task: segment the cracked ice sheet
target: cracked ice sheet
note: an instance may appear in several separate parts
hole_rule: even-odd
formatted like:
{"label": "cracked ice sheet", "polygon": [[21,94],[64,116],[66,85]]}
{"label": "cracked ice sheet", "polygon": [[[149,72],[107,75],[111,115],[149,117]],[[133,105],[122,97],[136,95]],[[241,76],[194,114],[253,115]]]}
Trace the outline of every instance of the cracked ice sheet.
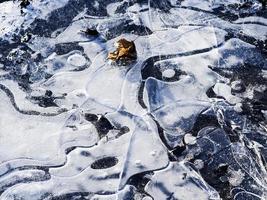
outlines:
{"label": "cracked ice sheet", "polygon": [[[53,117],[24,115],[15,111],[6,96],[1,91],[1,108],[5,108],[5,110],[1,110],[3,116],[0,121],[1,125],[1,148],[0,173],[3,174],[9,170],[14,168],[26,166],[56,166],[62,164],[65,160],[65,155],[64,151],[69,147],[81,145],[90,146],[95,144],[98,138],[96,131],[91,125],[84,124],[80,126],[75,135],[73,135],[73,132],[66,128],[64,129],[65,122],[68,118],[68,113],[61,114]],[[43,130],[47,130],[47,134],[43,134]],[[32,123],[27,123],[30,119]]]}
{"label": "cracked ice sheet", "polygon": [[[24,69],[25,74],[15,74],[24,66],[16,63],[6,68],[9,63],[0,64],[1,70],[1,84],[7,88],[1,87],[0,97],[1,101],[0,109],[2,114],[0,146],[1,156],[0,174],[1,199],[32,199],[75,198],[75,194],[94,199],[151,199],[143,190],[147,188],[148,193],[156,199],[157,195],[174,196],[184,198],[196,195],[203,199],[224,197],[224,183],[231,185],[231,190],[225,193],[236,199],[260,196],[264,199],[266,185],[264,181],[264,155],[265,143],[256,138],[258,142],[248,140],[243,135],[258,137],[258,133],[251,132],[246,126],[255,127],[247,124],[247,113],[241,115],[232,111],[236,104],[244,101],[243,94],[232,93],[231,79],[215,70],[229,70],[244,68],[247,64],[252,71],[255,67],[266,68],[266,60],[262,51],[256,44],[242,37],[252,37],[260,42],[266,39],[264,18],[255,16],[239,19],[232,22],[222,13],[211,12],[216,6],[229,5],[226,10],[231,11],[233,3],[241,3],[237,0],[212,1],[184,0],[180,9],[178,2],[172,1],[173,7],[167,12],[155,7],[158,3],[168,7],[167,1],[154,2],[138,4],[130,1],[90,1],[85,6],[85,1],[35,1],[25,10],[25,17],[19,15],[18,1],[13,5],[11,1],[1,4],[0,13],[7,16],[0,25],[10,27],[1,32],[3,39],[17,43],[9,33],[19,33],[22,22],[26,22],[24,29],[29,28],[36,17],[49,21],[50,25],[55,22],[49,17],[52,10],[61,13],[57,8],[64,7],[64,13],[57,23],[70,22],[64,27],[52,31],[45,37],[33,35],[31,40],[14,49],[26,47],[41,55],[40,62],[31,58],[45,74],[38,76],[38,71]],[[216,118],[231,138],[232,148],[226,147],[222,141],[217,141],[223,133],[226,138],[226,132],[215,132],[213,146],[223,144],[218,156],[214,155],[215,164],[205,160],[210,174],[219,170],[219,175],[211,180],[203,173],[183,163],[181,159],[190,160],[193,164],[192,151],[209,156],[209,144],[200,139],[202,127],[193,128],[201,115],[209,115],[203,126],[218,125],[209,118]],[[106,53],[115,50],[114,42],[122,38],[135,41],[138,57],[135,63],[126,67],[108,62]],[[97,29],[101,36],[97,37],[86,36],[80,33],[88,26]],[[81,3],[81,8],[75,11],[78,15],[70,21],[68,13],[74,10],[65,3]],[[1,43],[1,63],[13,48],[5,43]],[[174,180],[169,177],[180,175],[181,171],[190,174],[190,181],[184,183],[182,179]],[[107,17],[92,16],[91,10],[107,8]],[[145,33],[126,30],[133,24],[147,27]],[[187,144],[189,135],[197,145],[204,144],[201,152]],[[158,191],[157,179],[162,180],[164,187],[172,192],[163,194]],[[256,102],[261,96],[253,90],[244,92]],[[245,183],[251,175],[259,189],[255,190]],[[228,157],[231,162],[227,174],[220,174]],[[164,143],[164,137],[169,134],[176,139],[172,144]],[[156,59],[147,75],[144,71],[152,57]],[[182,184],[178,191],[186,191],[182,194],[176,194],[178,184]],[[31,75],[27,87],[20,80],[27,82],[27,75]],[[99,123],[104,116],[111,125],[106,122]],[[229,149],[233,151],[233,157],[226,154]],[[250,171],[234,168],[239,165]],[[203,138],[211,141],[213,136],[208,136]],[[178,148],[185,148],[182,156]],[[210,90],[214,92],[213,96],[207,94]],[[159,70],[160,76],[152,73]],[[250,155],[247,149],[256,152]],[[42,107],[52,102],[52,106]],[[240,137],[234,137],[237,131]],[[168,145],[175,149],[169,150]],[[241,134],[238,128],[243,128]],[[256,167],[258,171],[252,170]]]}
{"label": "cracked ice sheet", "polygon": [[[245,35],[253,37],[257,39],[262,40],[266,39],[266,30],[265,32],[266,26],[255,24],[241,24],[230,23],[227,21],[225,21],[213,14],[208,12],[202,11],[196,11],[189,6],[189,8],[180,7],[176,8],[171,8],[168,13],[163,13],[156,11],[158,10],[150,9],[149,11],[136,14],[135,12],[129,16],[134,20],[141,16],[141,22],[152,30],[156,31],[170,27],[178,27],[182,25],[188,25],[186,24],[197,26],[197,25],[202,26],[207,26],[207,25],[222,29],[227,30],[232,33],[237,34],[242,31]],[[259,30],[262,34],[258,33],[254,30]],[[257,19],[262,21],[261,17]],[[201,0],[201,5],[204,5]]]}
{"label": "cracked ice sheet", "polygon": [[[144,37],[140,36],[135,42],[138,54],[137,64],[134,68],[135,72],[136,71],[140,70],[137,68],[142,67],[138,63],[145,59],[150,55],[160,55],[164,54],[164,49],[168,47],[172,49],[169,52],[169,54],[173,54],[186,52],[200,49],[211,48],[219,44],[224,40],[225,32],[211,27],[210,28],[194,27],[182,27],[177,30],[160,31],[162,32],[153,34],[149,37],[145,36]],[[114,68],[106,64],[103,66],[99,64],[99,59],[103,57],[101,56],[98,60],[94,60],[98,65],[100,69],[95,71],[92,75],[92,79],[88,82],[87,91],[89,97],[100,103],[116,108],[120,107],[120,100],[123,98],[118,98],[122,94],[122,89],[125,84],[129,84],[130,81],[124,81],[126,76],[127,68]],[[107,43],[107,49],[115,41],[119,39],[115,38],[117,39],[112,40]],[[195,45],[199,37],[203,38],[196,48]],[[129,35],[125,35],[126,38],[130,38],[134,39],[135,36]],[[105,83],[103,83],[102,78],[103,76],[107,77]],[[125,100],[129,98],[127,96],[123,96]],[[96,66],[93,60],[92,67]],[[101,91],[98,89],[101,85],[102,90]],[[111,81],[117,79],[116,83]],[[85,43],[82,45],[86,47]]]}
{"label": "cracked ice sheet", "polygon": [[4,39],[9,39],[12,34],[13,33],[18,31],[20,27],[27,28],[28,28],[35,18],[46,18],[52,11],[64,6],[68,1],[69,0],[51,0],[48,1],[46,0],[42,1],[35,1],[31,4],[30,8],[26,9],[26,15],[22,16],[20,11],[19,2],[11,1],[0,3],[0,16],[2,16],[0,28],[0,36]]}
{"label": "cracked ice sheet", "polygon": [[[185,163],[181,162],[179,163],[175,163],[171,162],[168,167],[163,170],[157,171],[145,188],[145,191],[149,193],[155,200],[167,199],[169,198],[185,200],[190,199],[197,199],[202,200],[215,199],[219,200],[220,198],[218,193],[212,188],[208,186],[202,178],[202,177],[197,174],[189,165],[189,163]],[[166,179],[166,177],[176,177],[173,179]]]}
{"label": "cracked ice sheet", "polygon": [[[166,167],[168,163],[168,159],[166,151],[158,137],[155,125],[149,118],[140,119],[137,117],[130,117],[124,114],[116,113],[108,117],[114,120],[121,120],[129,126],[132,131],[116,139],[106,141],[104,137],[97,145],[87,150],[80,148],[73,150],[68,156],[67,162],[63,167],[50,169],[51,179],[42,183],[22,184],[14,187],[2,195],[2,197],[7,199],[12,198],[13,195],[26,199],[37,199],[48,193],[54,196],[59,196],[68,192],[85,192],[99,194],[107,194],[114,193],[119,189],[123,189],[127,181],[132,175],[143,172],[159,169]],[[118,163],[115,165],[106,169],[92,169],[92,163],[98,159],[103,158],[103,154],[107,157],[113,157],[118,159]],[[138,148],[142,152],[136,151]]]}
{"label": "cracked ice sheet", "polygon": [[[60,149],[60,145],[58,141],[60,137],[60,132],[66,118],[65,114],[60,115],[52,118],[48,118],[39,116],[34,117],[30,116],[26,116],[17,112],[12,106],[9,100],[1,90],[1,107],[2,116],[0,120],[1,124],[1,148],[1,174],[10,167],[9,160],[14,160],[13,162],[15,166],[20,165],[24,165],[28,163],[34,163],[34,162],[46,164],[46,163],[50,163],[53,165],[51,161],[57,157],[56,155],[58,154]],[[49,132],[46,134],[42,133],[45,128]],[[26,123],[30,120],[32,120],[32,123]]]}

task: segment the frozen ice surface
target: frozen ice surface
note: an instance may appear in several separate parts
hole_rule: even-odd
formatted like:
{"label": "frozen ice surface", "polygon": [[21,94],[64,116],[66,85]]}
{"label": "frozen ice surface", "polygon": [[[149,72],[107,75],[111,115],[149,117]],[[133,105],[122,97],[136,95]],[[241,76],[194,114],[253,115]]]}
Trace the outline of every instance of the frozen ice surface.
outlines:
{"label": "frozen ice surface", "polygon": [[[5,0],[0,2],[0,200],[143,200],[267,200],[267,59],[267,9],[263,7],[263,1],[253,0],[92,0],[31,0],[28,5],[22,8],[20,0]],[[107,54],[116,50],[116,42],[123,38],[134,42],[138,58],[128,61],[110,61]]]}

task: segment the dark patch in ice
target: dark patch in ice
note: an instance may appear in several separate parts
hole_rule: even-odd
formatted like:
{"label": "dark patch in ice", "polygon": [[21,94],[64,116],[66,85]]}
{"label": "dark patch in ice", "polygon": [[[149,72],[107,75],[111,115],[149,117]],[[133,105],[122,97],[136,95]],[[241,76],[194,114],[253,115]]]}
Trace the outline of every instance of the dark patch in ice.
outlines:
{"label": "dark patch in ice", "polygon": [[74,0],[70,0],[65,6],[56,10],[51,12],[47,20],[41,19],[36,19],[32,25],[31,31],[28,31],[36,35],[46,37],[50,37],[52,33],[58,29],[63,28],[65,28],[71,23],[75,16],[76,16],[86,8],[89,8],[87,9],[87,13],[88,15],[97,16],[107,16],[106,7],[109,3],[116,2],[113,0],[102,0],[98,1],[99,5],[98,9],[94,7],[94,2],[92,1],[80,0],[78,1]]}
{"label": "dark patch in ice", "polygon": [[[226,77],[230,79],[233,88],[232,82],[239,81],[241,85],[241,89],[237,92],[236,89],[232,89],[232,94],[238,94],[240,93],[245,94],[250,91],[252,91],[253,96],[252,98],[244,97],[242,104],[242,114],[246,115],[249,119],[256,122],[260,122],[265,120],[265,117],[263,115],[262,110],[267,110],[267,103],[266,94],[267,90],[265,87],[267,84],[267,79],[263,75],[262,69],[258,65],[256,66],[245,64],[246,65],[242,65],[229,69],[213,69],[213,70]],[[208,96],[213,97],[211,91],[209,91]],[[264,89],[259,89],[262,87]]]}
{"label": "dark patch in ice", "polygon": [[145,172],[143,173],[137,174],[129,178],[128,182],[127,183],[127,184],[132,185],[138,190],[136,191],[138,191],[146,195],[151,196],[149,195],[145,192],[144,188],[149,181],[150,181],[150,177],[155,173],[151,172]]}
{"label": "dark patch in ice", "polygon": [[98,117],[97,115],[89,113],[87,113],[85,114],[85,118],[88,122],[89,121],[94,124],[97,130],[100,137],[101,138],[106,136],[109,131],[115,128],[105,116],[102,116]]}
{"label": "dark patch in ice", "polygon": [[44,96],[32,96],[29,98],[33,101],[38,102],[38,105],[41,107],[58,107],[58,106],[55,102],[56,99],[64,98],[63,96],[61,97],[57,97],[53,96],[53,95],[52,91],[48,90],[46,91]]}
{"label": "dark patch in ice", "polygon": [[59,55],[63,55],[68,53],[74,50],[84,51],[82,50],[84,50],[83,47],[82,47],[77,43],[59,43],[61,44],[56,44],[55,47],[55,52]]}
{"label": "dark patch in ice", "polygon": [[164,77],[163,74],[163,70],[165,69],[160,69],[160,67],[159,66],[155,66],[155,62],[152,57],[151,59],[146,60],[145,64],[141,71],[143,80],[144,80],[150,77],[153,77],[159,80],[161,80],[167,82],[171,82],[178,81],[180,76],[182,75],[186,75],[186,72],[182,71],[172,67],[171,64],[165,64],[169,67],[166,69],[170,69],[174,70],[175,73],[174,76],[170,77]]}
{"label": "dark patch in ice", "polygon": [[197,118],[191,131],[192,133],[192,135],[197,136],[198,133],[202,128],[210,126],[216,127],[220,127],[220,125],[219,125],[217,117],[216,118],[215,114],[211,115],[203,114],[199,114]]}
{"label": "dark patch in ice", "polygon": [[101,116],[99,120],[96,123],[96,127],[100,136],[100,137],[104,137],[108,132],[114,128],[112,124],[108,121],[108,119],[102,116]]}
{"label": "dark patch in ice", "polygon": [[94,169],[104,169],[109,168],[114,166],[118,163],[118,159],[114,157],[103,157],[105,158],[101,158],[97,160],[93,163],[91,164],[91,168]]}
{"label": "dark patch in ice", "polygon": [[45,198],[53,200],[87,200],[91,198],[92,196],[93,195],[87,192],[77,192],[75,193],[70,193],[59,196],[52,196],[52,194],[48,194],[46,197],[42,197]]}
{"label": "dark patch in ice", "polygon": [[89,157],[91,154],[90,153],[86,151],[82,151],[81,154],[82,156]]}
{"label": "dark patch in ice", "polygon": [[23,114],[30,115],[34,115],[51,116],[55,116],[67,111],[66,109],[61,109],[56,113],[43,113],[38,111],[32,110],[23,110],[18,107],[15,101],[14,95],[13,94],[7,87],[1,84],[0,85],[0,90],[1,90],[6,93],[6,94],[9,98],[11,103],[15,109],[17,111]]}
{"label": "dark patch in ice", "polygon": [[142,81],[140,87],[138,91],[138,101],[140,105],[141,106],[143,107],[141,108],[147,108],[147,107],[144,102],[143,97],[144,93],[145,81]]}
{"label": "dark patch in ice", "polygon": [[94,114],[88,113],[85,114],[85,119],[88,121],[93,122],[97,122],[98,120],[98,116]]}
{"label": "dark patch in ice", "polygon": [[122,34],[126,33],[130,33],[135,34],[141,36],[149,35],[152,34],[152,31],[147,27],[146,26],[133,24],[133,22],[129,20],[127,20],[123,22],[118,26],[114,26],[116,27],[110,28],[107,32],[106,29],[104,34],[106,38],[107,39],[109,40],[119,36]]}

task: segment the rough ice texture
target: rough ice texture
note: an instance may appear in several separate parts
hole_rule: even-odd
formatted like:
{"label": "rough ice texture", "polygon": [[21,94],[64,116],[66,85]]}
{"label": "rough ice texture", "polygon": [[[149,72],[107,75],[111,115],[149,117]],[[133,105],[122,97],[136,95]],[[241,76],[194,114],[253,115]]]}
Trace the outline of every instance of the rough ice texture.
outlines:
{"label": "rough ice texture", "polygon": [[[267,12],[259,1],[224,0],[78,0],[34,0],[25,8],[20,8],[20,1],[0,1],[0,185],[0,200],[50,200],[54,199],[131,200],[254,200],[267,199],[267,134],[266,130],[267,112],[267,65],[266,60]],[[107,59],[108,54],[117,48],[113,45],[121,38],[134,41],[137,53],[137,59],[130,62],[112,62]],[[100,34],[89,35],[85,33],[86,29],[95,30]]]}

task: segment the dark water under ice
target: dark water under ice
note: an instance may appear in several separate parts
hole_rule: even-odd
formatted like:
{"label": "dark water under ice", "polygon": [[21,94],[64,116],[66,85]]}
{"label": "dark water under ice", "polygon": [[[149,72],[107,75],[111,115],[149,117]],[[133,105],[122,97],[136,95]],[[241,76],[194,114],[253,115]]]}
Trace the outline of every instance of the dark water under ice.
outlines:
{"label": "dark water under ice", "polygon": [[[28,1],[0,1],[0,200],[114,200],[267,200],[267,49],[266,45],[267,29],[267,12],[262,5],[264,1],[240,0],[37,0]],[[108,58],[108,53],[116,50],[116,42],[123,38],[134,42],[137,56],[130,61],[113,61]]]}

